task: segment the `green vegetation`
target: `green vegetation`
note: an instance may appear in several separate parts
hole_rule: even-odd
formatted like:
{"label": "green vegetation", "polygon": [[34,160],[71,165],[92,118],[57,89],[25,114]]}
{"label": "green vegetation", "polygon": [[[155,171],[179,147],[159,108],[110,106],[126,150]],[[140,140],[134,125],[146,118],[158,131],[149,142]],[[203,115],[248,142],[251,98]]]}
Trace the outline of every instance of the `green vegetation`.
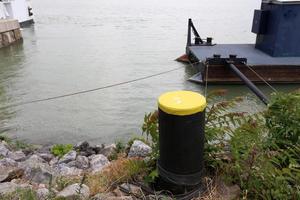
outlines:
{"label": "green vegetation", "polygon": [[[273,94],[270,102],[266,109],[258,113],[238,112],[240,103],[245,99],[239,97],[226,101],[220,97],[224,94],[224,90],[211,93],[207,98],[209,104],[206,109],[205,146],[204,154],[206,174],[211,180],[221,180],[230,185],[238,185],[241,190],[239,199],[270,200],[274,199],[283,200],[300,200],[300,91]],[[112,163],[102,171],[96,174],[87,174],[80,182],[89,186],[92,195],[113,190],[119,184],[130,181],[144,181],[148,183],[154,182],[158,175],[156,168],[156,162],[159,156],[158,112],[145,114],[142,130],[144,137],[133,138],[126,145],[121,142],[116,142],[117,150],[111,157]],[[152,147],[152,152],[149,159],[126,158],[127,147],[136,139],[140,139]],[[62,157],[74,147],[69,144],[65,145],[59,144],[52,147],[51,152],[56,156]],[[37,199],[35,192],[30,190],[18,190],[10,198],[17,197],[17,199]],[[60,190],[70,184],[80,181],[76,179],[58,178],[56,182],[56,189]],[[0,136],[0,139],[12,143],[7,137]],[[17,146],[22,147],[20,142]]]}
{"label": "green vegetation", "polygon": [[148,170],[148,175],[144,178],[147,183],[151,183],[155,181],[155,180],[158,176],[158,173],[156,167],[156,162],[159,156],[159,139],[158,120],[158,113],[157,111],[153,113],[146,114],[144,118],[144,122],[142,128],[143,134],[145,134],[147,138],[147,143],[151,145],[152,149],[151,156],[150,154],[150,159],[146,162]]}
{"label": "green vegetation", "polygon": [[36,149],[37,147],[37,146],[29,144],[25,142],[20,140],[12,139],[5,135],[5,133],[0,133],[0,141],[4,141],[8,144],[11,149],[16,151],[19,150],[25,150],[32,151]]}
{"label": "green vegetation", "polygon": [[[208,96],[207,100],[210,103],[206,110],[205,145],[205,150],[204,154],[206,171],[208,177],[221,179],[230,185],[235,184],[241,188],[240,199],[277,199],[289,200],[300,199],[300,122],[300,92],[298,91],[286,94],[273,94],[269,106],[263,111],[258,113],[252,114],[244,112],[235,112],[244,98],[238,97],[228,101],[220,101],[220,95],[224,94],[223,90],[219,91],[215,91]],[[158,130],[157,113],[151,114],[146,114],[143,126],[143,130],[149,140],[154,151],[149,162],[147,162],[148,172],[145,179],[149,182],[153,182],[157,175],[155,163],[159,155],[158,148]]]}
{"label": "green vegetation", "polygon": [[73,145],[71,144],[58,144],[54,145],[51,149],[51,153],[55,156],[57,156],[61,158],[62,157],[66,154],[73,149]]}
{"label": "green vegetation", "polygon": [[207,117],[205,153],[206,166],[212,176],[220,176],[229,183],[239,185],[242,191],[241,196],[244,199],[300,199],[300,146],[299,142],[300,130],[300,113],[299,92],[293,92],[288,94],[274,94],[271,99],[270,103],[265,111],[253,115],[246,113],[229,112],[238,105],[239,99],[234,99],[231,101],[221,102],[213,104],[207,108]]}
{"label": "green vegetation", "polygon": [[89,186],[91,194],[94,195],[98,193],[106,192],[114,189],[118,184],[135,180],[142,180],[143,177],[148,173],[148,169],[147,166],[143,160],[139,159],[135,159],[121,158],[121,157],[116,160],[112,161],[112,163],[102,171],[99,173],[95,174],[91,174],[87,176],[86,184]]}

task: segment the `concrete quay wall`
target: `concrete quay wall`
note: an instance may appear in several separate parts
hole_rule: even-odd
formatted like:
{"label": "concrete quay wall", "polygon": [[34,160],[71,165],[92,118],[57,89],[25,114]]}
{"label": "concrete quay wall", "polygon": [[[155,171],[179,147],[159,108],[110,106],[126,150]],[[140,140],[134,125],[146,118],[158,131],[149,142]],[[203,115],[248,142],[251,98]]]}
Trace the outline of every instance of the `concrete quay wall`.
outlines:
{"label": "concrete quay wall", "polygon": [[20,29],[20,25],[18,21],[16,20],[0,20],[0,48],[7,46],[17,41],[22,39],[22,35]]}

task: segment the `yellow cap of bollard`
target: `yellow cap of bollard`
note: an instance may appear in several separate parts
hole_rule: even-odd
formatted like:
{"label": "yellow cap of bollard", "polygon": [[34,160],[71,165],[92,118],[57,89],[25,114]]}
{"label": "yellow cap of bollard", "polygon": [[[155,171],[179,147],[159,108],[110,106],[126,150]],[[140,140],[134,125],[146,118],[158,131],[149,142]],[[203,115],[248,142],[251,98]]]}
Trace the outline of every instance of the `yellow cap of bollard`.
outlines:
{"label": "yellow cap of bollard", "polygon": [[158,105],[160,109],[166,113],[174,115],[181,115],[179,116],[189,115],[204,111],[205,108],[207,104],[204,96],[198,93],[190,91],[174,91],[172,92],[168,92],[161,95],[158,100]]}

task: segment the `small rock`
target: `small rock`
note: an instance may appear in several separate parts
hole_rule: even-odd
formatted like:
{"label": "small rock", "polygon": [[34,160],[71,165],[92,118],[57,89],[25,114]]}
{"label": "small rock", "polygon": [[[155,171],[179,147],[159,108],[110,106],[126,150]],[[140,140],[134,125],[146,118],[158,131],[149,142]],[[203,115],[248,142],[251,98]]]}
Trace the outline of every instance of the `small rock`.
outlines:
{"label": "small rock", "polygon": [[6,183],[0,183],[0,194],[4,195],[7,194],[14,192],[18,187],[19,189],[19,186],[17,184],[9,182],[4,182]]}
{"label": "small rock", "polygon": [[15,191],[19,188],[31,188],[31,185],[27,184],[21,184],[19,185],[15,183],[10,182],[6,182],[4,183],[0,183],[0,194],[5,195],[11,193]]}
{"label": "small rock", "polygon": [[20,161],[25,160],[26,156],[23,152],[24,151],[19,150],[21,151],[10,152],[9,151],[7,155],[8,157],[9,158],[10,158],[16,161]]}
{"label": "small rock", "polygon": [[38,188],[46,188],[46,185],[44,184],[40,184],[39,183]]}
{"label": "small rock", "polygon": [[60,159],[58,163],[67,163],[75,160],[76,159],[76,155],[77,155],[76,151],[73,150],[71,151],[66,154]]}
{"label": "small rock", "polygon": [[0,155],[6,157],[8,153],[9,152],[10,152],[6,145],[5,146],[5,142],[2,141],[0,144]]}
{"label": "small rock", "polygon": [[66,164],[70,167],[76,167],[76,161],[75,160],[67,163]]}
{"label": "small rock", "polygon": [[57,197],[63,197],[67,199],[74,199],[79,197],[79,198],[83,200],[84,199],[88,199],[90,194],[90,192],[89,187],[84,184],[81,185],[77,183],[68,186],[62,190],[62,191],[57,194]]}
{"label": "small rock", "polygon": [[112,145],[105,146],[101,151],[100,149],[100,154],[102,154],[106,156],[107,157],[111,156],[112,155],[116,152],[116,145],[114,144],[110,144]]}
{"label": "small rock", "polygon": [[223,183],[223,187],[220,193],[220,195],[224,198],[222,199],[227,200],[238,199],[239,195],[240,197],[241,190],[239,186],[237,185],[228,186],[224,184]]}
{"label": "small rock", "polygon": [[75,167],[69,167],[66,163],[62,163],[57,166],[58,172],[61,176],[78,176],[82,174],[83,172],[83,170],[81,169],[79,169]]}
{"label": "small rock", "polygon": [[43,159],[48,162],[50,162],[54,157],[52,154],[48,153],[39,153],[38,156],[39,156]]}
{"label": "small rock", "polygon": [[46,188],[41,188],[37,189],[36,193],[39,200],[47,200],[49,196],[49,190]]}
{"label": "small rock", "polygon": [[41,163],[45,163],[45,160],[39,156],[37,155],[33,155],[31,156],[25,161],[28,162]]}
{"label": "small rock", "polygon": [[74,146],[74,149],[81,151],[86,151],[89,146],[89,143],[86,141],[82,141],[84,142],[80,142]]}
{"label": "small rock", "polygon": [[117,197],[126,196],[127,196],[127,194],[123,192],[117,187],[117,188],[112,191],[112,194]]}
{"label": "small rock", "polygon": [[24,170],[19,168],[0,168],[0,182],[10,182],[11,180],[19,178],[23,176],[24,174]]}
{"label": "small rock", "polygon": [[163,195],[148,195],[147,197],[146,195],[146,200],[155,200],[159,199],[168,200],[173,200],[173,198]]}
{"label": "small rock", "polygon": [[0,167],[15,167],[19,164],[14,160],[9,158],[3,158],[5,159],[1,159],[0,162]]}
{"label": "small rock", "polygon": [[88,147],[86,151],[82,152],[81,151],[81,155],[89,157],[87,156],[90,156],[96,154],[96,152],[93,147]]}
{"label": "small rock", "polygon": [[76,145],[75,145],[74,149],[78,151],[79,151],[79,155],[86,156],[87,156],[87,157],[92,155],[97,154],[100,152],[101,148],[102,147],[96,146],[93,147],[86,141],[82,142],[81,142]]}
{"label": "small rock", "polygon": [[52,166],[58,163],[59,159],[56,157],[54,157],[49,163],[50,166]]}
{"label": "small rock", "polygon": [[149,155],[152,151],[152,148],[141,141],[139,140],[135,140],[132,145],[128,154],[128,157],[145,157]]}
{"label": "small rock", "polygon": [[129,194],[133,194],[134,196],[142,198],[144,196],[143,192],[141,188],[135,185],[127,183],[124,183],[118,187],[121,188],[127,191],[128,191]]}
{"label": "small rock", "polygon": [[98,194],[91,198],[91,200],[134,200],[137,199],[130,196],[114,196],[114,194],[108,193],[104,194]]}
{"label": "small rock", "polygon": [[76,167],[80,169],[85,169],[89,168],[89,159],[85,156],[80,156],[80,155],[76,158],[75,165]]}
{"label": "small rock", "polygon": [[101,145],[99,145],[95,145],[97,146],[93,146],[92,149],[95,153],[96,154],[102,154],[101,151],[104,147],[104,145],[99,146]]}
{"label": "small rock", "polygon": [[96,154],[98,155],[93,155],[89,157],[90,161],[90,167],[92,171],[92,172],[96,173],[94,172],[98,172],[100,171],[106,166],[110,163],[108,159],[104,155],[100,154]]}

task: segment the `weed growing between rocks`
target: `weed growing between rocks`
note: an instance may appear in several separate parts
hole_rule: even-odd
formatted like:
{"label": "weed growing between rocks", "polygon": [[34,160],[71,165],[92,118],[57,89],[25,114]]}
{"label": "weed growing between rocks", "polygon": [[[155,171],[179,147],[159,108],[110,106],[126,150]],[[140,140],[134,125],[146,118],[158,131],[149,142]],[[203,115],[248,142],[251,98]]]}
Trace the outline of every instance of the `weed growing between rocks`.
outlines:
{"label": "weed growing between rocks", "polygon": [[58,157],[61,158],[66,154],[73,149],[73,145],[71,144],[58,144],[54,145],[51,149],[51,152],[53,155]]}
{"label": "weed growing between rocks", "polygon": [[93,195],[114,190],[119,184],[129,182],[135,180],[141,180],[142,177],[146,175],[147,170],[146,166],[143,160],[142,159],[132,158],[131,159],[125,158],[119,158],[113,162],[101,172],[96,174],[92,174],[88,176],[87,177],[87,181],[86,183],[89,187],[92,195]]}

